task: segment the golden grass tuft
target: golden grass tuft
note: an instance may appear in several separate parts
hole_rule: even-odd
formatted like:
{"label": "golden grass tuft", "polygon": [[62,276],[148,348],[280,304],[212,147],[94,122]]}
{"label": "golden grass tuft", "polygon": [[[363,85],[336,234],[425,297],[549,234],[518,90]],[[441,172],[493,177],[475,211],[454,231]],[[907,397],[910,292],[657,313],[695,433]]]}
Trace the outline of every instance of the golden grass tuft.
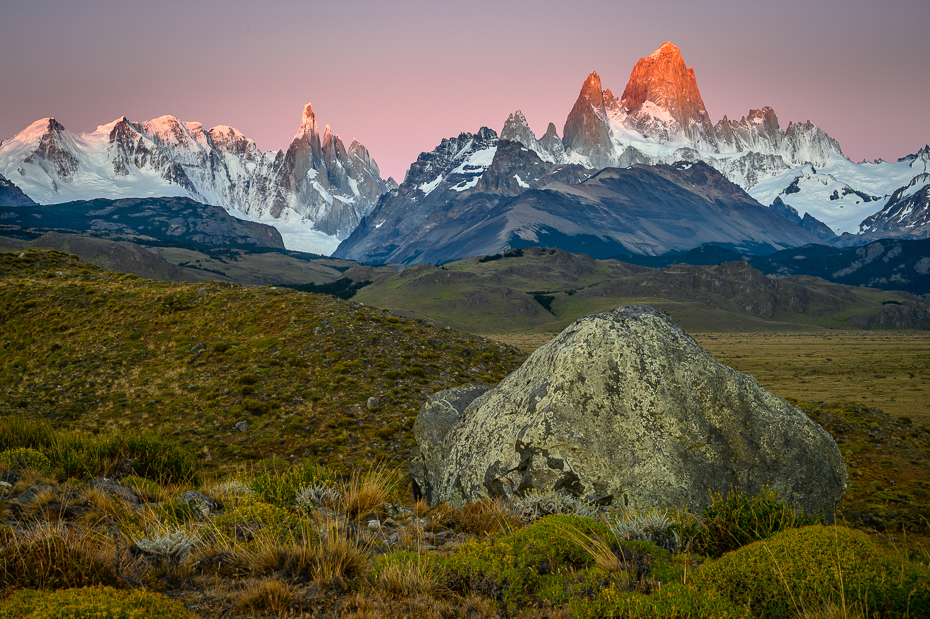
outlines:
{"label": "golden grass tuft", "polygon": [[253,582],[246,586],[238,596],[236,602],[237,608],[251,612],[271,613],[275,617],[281,617],[291,613],[300,597],[300,591],[292,585],[273,578],[269,578]]}
{"label": "golden grass tuft", "polygon": [[364,541],[352,536],[346,524],[334,519],[327,519],[320,524],[320,540],[313,577],[318,586],[327,587],[347,579],[356,579],[366,577],[370,570],[372,561],[370,548]]}
{"label": "golden grass tuft", "polygon": [[340,509],[350,520],[357,520],[380,509],[396,489],[399,477],[398,472],[392,469],[388,469],[383,465],[379,465],[363,473],[354,472],[348,481],[340,487]]}
{"label": "golden grass tuft", "polygon": [[402,557],[387,563],[377,574],[375,581],[376,587],[401,598],[414,597],[421,595],[433,596],[441,591],[441,575],[432,561],[426,560],[418,554],[414,557],[406,553]]}

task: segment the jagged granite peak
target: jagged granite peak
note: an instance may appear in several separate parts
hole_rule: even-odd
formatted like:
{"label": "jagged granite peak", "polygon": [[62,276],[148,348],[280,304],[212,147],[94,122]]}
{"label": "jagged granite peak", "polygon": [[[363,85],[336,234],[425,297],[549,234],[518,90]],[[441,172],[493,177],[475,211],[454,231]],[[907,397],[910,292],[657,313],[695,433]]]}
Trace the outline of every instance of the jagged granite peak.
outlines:
{"label": "jagged granite peak", "polygon": [[219,206],[239,217],[276,226],[290,248],[328,255],[391,186],[383,178],[368,150],[356,142],[347,150],[340,137],[327,127],[322,136],[311,103],[303,108],[300,126],[287,151],[262,152],[254,142],[232,127],[223,125],[207,130],[199,122],[184,122],[169,114],[145,122],[131,122],[125,116],[85,134],[72,134],[52,118],[42,119],[0,145],[0,174],[16,181],[18,186],[37,203],[48,204],[100,198],[115,199],[127,197],[186,196],[202,203]]}
{"label": "jagged granite peak", "polygon": [[679,143],[691,145],[701,150],[715,152],[717,148],[714,130],[697,86],[694,69],[686,66],[679,49],[672,43],[666,42],[651,55],[638,61],[633,70],[620,101],[627,113],[628,123],[642,135],[661,143]]}
{"label": "jagged granite peak", "polygon": [[522,112],[518,110],[508,117],[500,134],[500,139],[516,142],[533,151],[544,161],[551,163],[561,163],[564,155],[564,148],[556,133],[554,124],[550,123],[543,140],[537,140]]}
{"label": "jagged granite peak", "polygon": [[550,122],[544,135],[538,141],[540,147],[552,157],[554,162],[560,162],[564,160],[565,152],[564,146],[561,139],[558,135],[555,124]]}
{"label": "jagged granite peak", "polygon": [[737,152],[750,150],[770,154],[778,152],[784,136],[775,113],[771,107],[766,106],[761,109],[751,109],[748,115],[737,121],[730,121],[725,115],[717,124],[714,130],[720,152]]}
{"label": "jagged granite peak", "polygon": [[614,158],[606,106],[600,78],[597,72],[592,72],[585,81],[574,105],[565,122],[562,141],[566,151],[574,151],[588,158],[592,167],[600,168],[611,164]]}

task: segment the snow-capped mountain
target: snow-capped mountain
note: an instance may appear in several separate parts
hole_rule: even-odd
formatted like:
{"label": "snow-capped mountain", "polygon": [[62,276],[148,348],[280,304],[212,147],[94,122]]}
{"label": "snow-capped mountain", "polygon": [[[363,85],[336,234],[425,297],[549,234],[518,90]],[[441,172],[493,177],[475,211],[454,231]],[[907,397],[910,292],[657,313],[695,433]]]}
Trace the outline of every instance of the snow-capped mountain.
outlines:
{"label": "snow-capped mountain", "polygon": [[203,203],[220,206],[236,217],[269,224],[279,229],[288,248],[328,255],[354,228],[360,219],[372,210],[380,195],[390,188],[366,148],[355,141],[347,148],[327,124],[321,135],[310,103],[304,109],[301,126],[286,152],[264,152],[233,127],[219,126],[206,131],[199,122],[183,122],[170,115],[137,124],[124,117],[84,134],[74,134],[52,118],[40,119],[12,138],[0,143],[0,172],[40,205],[101,198],[184,196]]}
{"label": "snow-capped mountain", "polygon": [[[853,163],[844,155],[839,143],[810,121],[790,124],[783,130],[772,107],[753,110],[739,120],[720,119],[713,127],[696,83],[694,69],[686,67],[678,47],[666,42],[649,57],[640,59],[631,74],[623,94],[619,99],[602,86],[597,72],[589,74],[563,127],[564,155],[556,154],[556,149],[545,149],[556,163],[576,163],[595,170],[608,166],[625,167],[636,163],[669,164],[678,161],[705,161],[765,205],[773,205],[777,199],[803,216],[822,222],[835,234],[864,232],[873,229],[875,224],[863,221],[882,210],[900,188],[912,187],[911,195],[928,183],[916,179],[926,171],[927,154],[922,152],[895,162]],[[886,224],[902,233],[900,220],[893,218]],[[908,228],[911,238],[918,238],[920,226]],[[546,159],[539,147],[528,145]],[[513,139],[524,140],[512,130]]]}
{"label": "snow-capped mountain", "polygon": [[553,152],[530,138],[524,117],[517,112],[509,118],[502,133],[528,142],[499,138],[489,129],[444,140],[433,152],[421,154],[398,189],[383,196],[375,209],[336,250],[333,256],[371,263],[437,263],[472,256],[498,253],[516,247],[538,246],[555,247],[600,258],[631,252],[653,255],[690,249],[706,243],[723,244],[751,254],[818,242],[816,235],[759,204],[736,185],[702,162],[589,170],[579,165],[552,163]]}

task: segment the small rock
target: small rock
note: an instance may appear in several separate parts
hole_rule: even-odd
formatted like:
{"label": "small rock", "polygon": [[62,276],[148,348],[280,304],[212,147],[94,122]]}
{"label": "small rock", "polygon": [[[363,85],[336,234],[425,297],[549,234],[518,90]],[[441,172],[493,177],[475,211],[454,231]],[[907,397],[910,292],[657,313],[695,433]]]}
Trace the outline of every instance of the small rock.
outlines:
{"label": "small rock", "polygon": [[111,497],[123,500],[132,504],[139,504],[139,498],[131,488],[125,486],[110,478],[99,478],[94,480],[87,485],[87,490],[95,489]]}
{"label": "small rock", "polygon": [[247,432],[249,429],[249,423],[247,419],[243,419],[235,423],[235,427],[237,431],[243,432]]}
{"label": "small rock", "polygon": [[376,519],[371,519],[373,520],[369,520],[367,524],[368,528],[373,529],[380,529],[382,525],[380,521]]}
{"label": "small rock", "polygon": [[33,486],[22,492],[18,498],[19,502],[24,505],[33,502],[39,494],[48,491],[58,491],[53,486],[43,485],[38,486]]}
{"label": "small rock", "polygon": [[12,489],[12,484],[8,483],[4,481],[0,481],[0,493],[4,496],[8,495]]}
{"label": "small rock", "polygon": [[213,499],[198,491],[186,491],[179,496],[179,502],[196,507],[197,507],[202,515],[206,516],[213,512],[218,511],[223,509],[223,503],[218,500]]}
{"label": "small rock", "polygon": [[192,354],[197,353],[203,351],[206,347],[204,343],[200,342],[199,342],[193,346],[189,349],[189,353]]}
{"label": "small rock", "polygon": [[24,252],[22,252],[17,256],[22,259],[26,257],[26,253]]}
{"label": "small rock", "polygon": [[316,335],[320,335],[323,331],[323,329],[322,328],[318,326],[313,329],[313,334]]}
{"label": "small rock", "polygon": [[443,342],[439,339],[433,338],[428,338],[426,341],[428,345],[434,348],[441,348]]}
{"label": "small rock", "polygon": [[375,397],[373,396],[368,398],[366,405],[369,410],[375,411],[381,409],[381,402]]}

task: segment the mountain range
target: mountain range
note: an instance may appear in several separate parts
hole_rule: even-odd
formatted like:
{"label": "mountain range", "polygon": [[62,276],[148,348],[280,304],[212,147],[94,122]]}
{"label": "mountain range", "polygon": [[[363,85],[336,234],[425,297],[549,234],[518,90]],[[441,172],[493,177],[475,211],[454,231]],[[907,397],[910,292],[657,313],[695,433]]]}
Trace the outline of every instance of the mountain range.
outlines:
{"label": "mountain range", "polygon": [[237,218],[274,225],[290,249],[329,254],[353,229],[394,181],[381,179],[378,166],[365,147],[353,140],[348,149],[327,124],[321,133],[311,105],[307,103],[297,133],[286,151],[264,152],[235,128],[220,126],[207,130],[198,122],[183,122],[170,115],[139,123],[123,117],[85,134],[73,134],[53,118],[40,119],[12,138],[0,143],[0,179],[11,181],[31,199],[43,205],[84,200],[178,196],[221,207]]}
{"label": "mountain range", "polygon": [[[500,135],[487,128],[443,140],[433,151],[421,153],[400,184],[382,179],[376,162],[361,143],[353,141],[348,148],[327,125],[321,133],[311,106],[307,104],[297,133],[286,151],[264,152],[238,131],[225,125],[210,129],[169,116],[139,123],[123,117],[87,134],[71,133],[53,118],[42,119],[0,145],[0,200],[13,200],[9,185],[41,205],[100,198],[180,196],[221,207],[236,217],[275,226],[289,249],[368,260],[440,261],[547,241],[569,249],[644,254],[683,251],[711,242],[746,250],[770,251],[813,242],[849,246],[887,237],[914,239],[930,237],[930,147],[893,162],[852,163],[837,142],[812,122],[791,123],[783,130],[772,108],[753,110],[739,120],[722,119],[713,123],[702,99],[693,68],[687,67],[677,46],[667,43],[636,63],[621,97],[604,88],[596,71],[587,77],[559,135],[553,122],[538,139],[518,110],[507,119]],[[685,198],[689,174],[690,163],[710,185]],[[744,192],[729,189],[707,202],[708,193],[719,192],[723,182],[713,170]],[[774,224],[757,210],[760,204],[791,225]],[[666,181],[677,185],[678,202],[668,198]]]}

